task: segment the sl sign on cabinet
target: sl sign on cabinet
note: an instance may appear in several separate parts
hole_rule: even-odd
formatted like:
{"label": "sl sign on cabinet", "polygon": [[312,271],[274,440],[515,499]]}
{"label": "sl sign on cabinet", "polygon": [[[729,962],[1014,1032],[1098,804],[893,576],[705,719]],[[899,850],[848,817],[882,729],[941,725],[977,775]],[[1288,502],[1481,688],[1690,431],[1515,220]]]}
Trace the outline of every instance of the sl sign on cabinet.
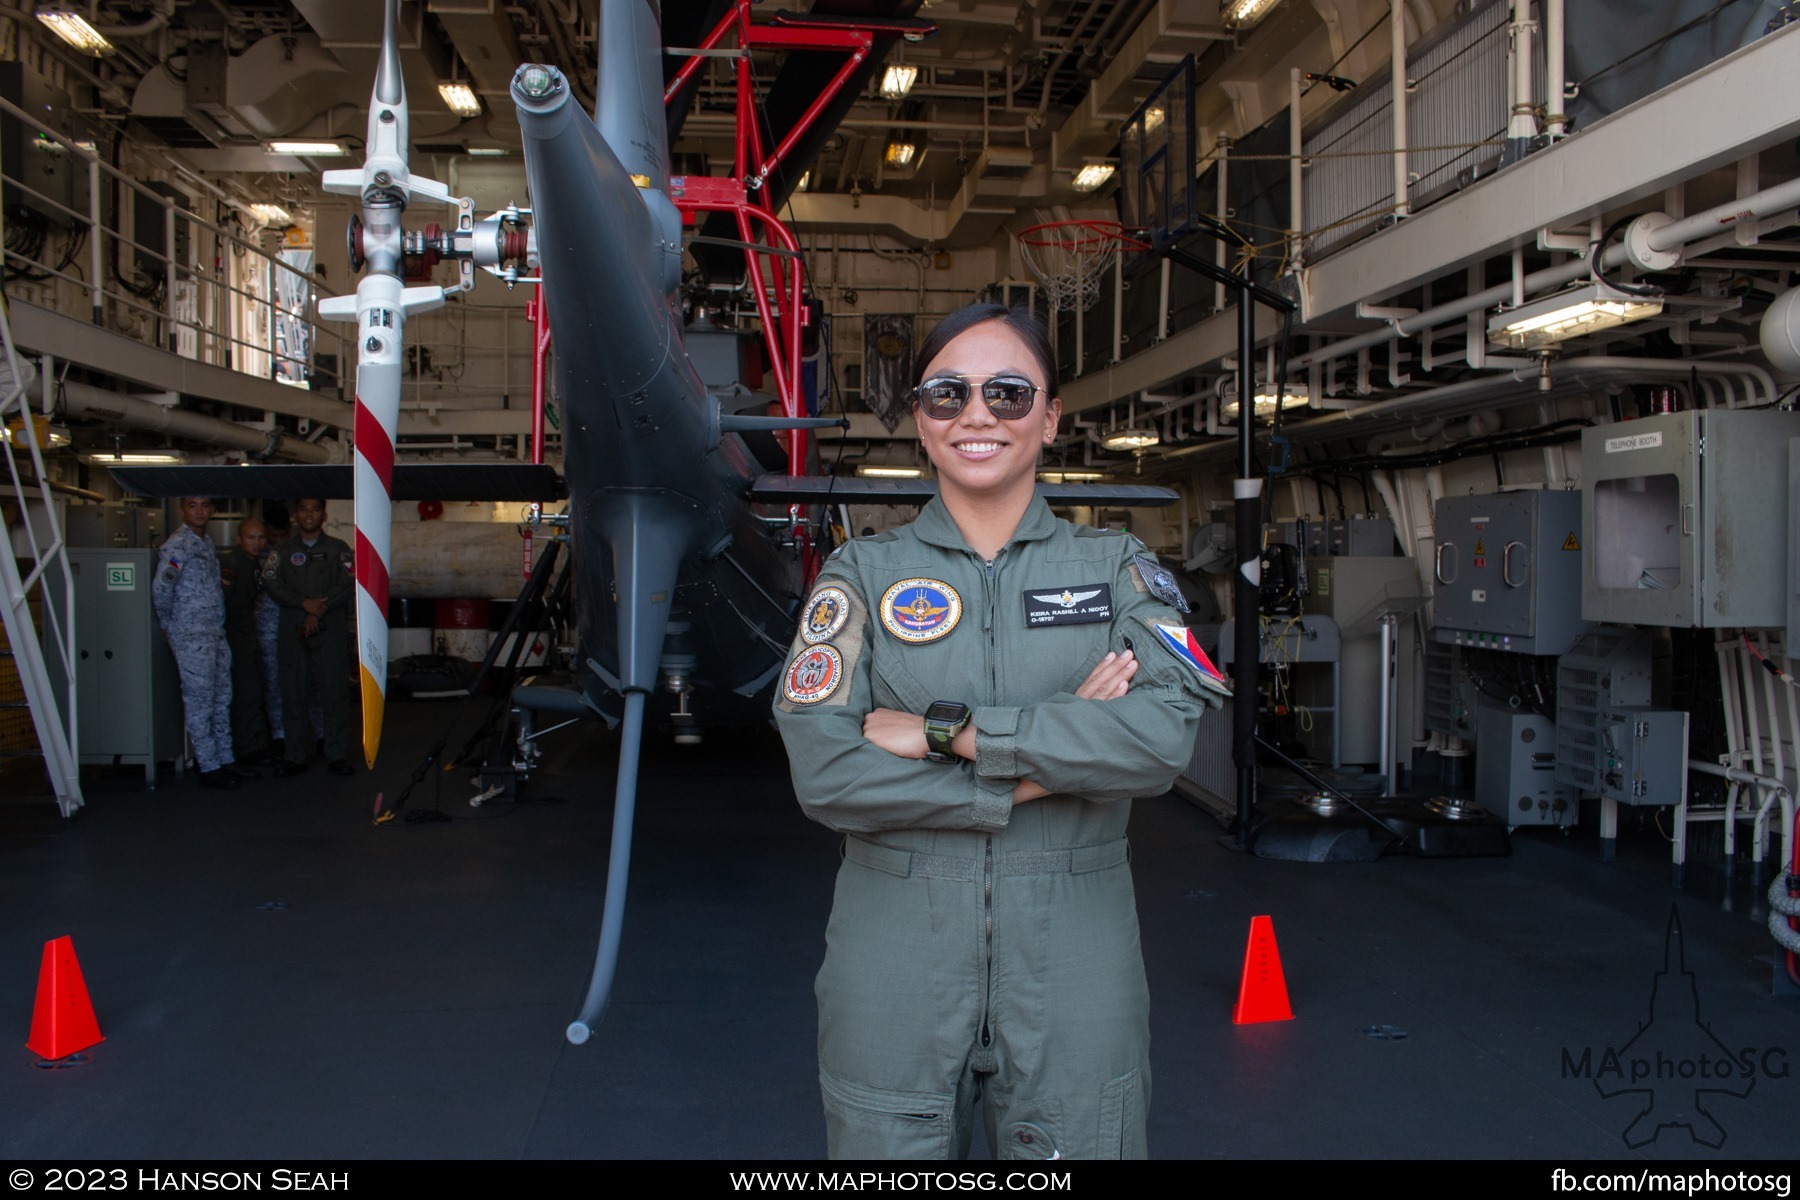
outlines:
{"label": "sl sign on cabinet", "polygon": [[106,567],[106,587],[108,591],[135,591],[136,565],[132,563],[108,563]]}

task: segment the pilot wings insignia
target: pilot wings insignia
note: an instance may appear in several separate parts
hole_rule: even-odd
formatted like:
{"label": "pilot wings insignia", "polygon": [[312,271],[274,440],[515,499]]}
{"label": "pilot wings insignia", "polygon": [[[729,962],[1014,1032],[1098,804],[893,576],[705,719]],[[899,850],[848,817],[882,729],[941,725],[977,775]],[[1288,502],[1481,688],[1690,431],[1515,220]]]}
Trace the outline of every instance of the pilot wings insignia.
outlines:
{"label": "pilot wings insignia", "polygon": [[1100,594],[1101,588],[1076,592],[1066,589],[1058,594],[1034,594],[1032,598],[1047,604],[1054,604],[1064,608],[1072,608],[1077,604]]}

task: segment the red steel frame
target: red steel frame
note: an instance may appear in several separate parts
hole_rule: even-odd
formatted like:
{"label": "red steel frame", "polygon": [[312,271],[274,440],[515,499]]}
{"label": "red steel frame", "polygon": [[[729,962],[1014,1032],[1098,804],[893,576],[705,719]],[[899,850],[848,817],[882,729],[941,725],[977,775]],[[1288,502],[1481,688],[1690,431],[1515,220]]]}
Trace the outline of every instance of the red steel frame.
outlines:
{"label": "red steel frame", "polygon": [[[670,197],[687,220],[701,212],[725,212],[733,215],[745,250],[748,281],[754,294],[776,390],[785,416],[805,416],[800,393],[802,330],[807,321],[802,263],[796,239],[774,212],[764,184],[836,97],[873,50],[875,32],[865,27],[817,27],[753,24],[750,19],[751,0],[738,0],[666,86],[664,100],[667,105],[697,76],[708,54],[736,33],[736,156],[731,177],[676,177],[670,180]],[[842,50],[848,58],[773,152],[766,148],[757,116],[750,54],[753,49]],[[805,475],[810,439],[806,430],[793,430],[788,437],[788,474]],[[808,583],[818,567],[816,554],[799,523],[799,504],[789,508],[805,550]]]}

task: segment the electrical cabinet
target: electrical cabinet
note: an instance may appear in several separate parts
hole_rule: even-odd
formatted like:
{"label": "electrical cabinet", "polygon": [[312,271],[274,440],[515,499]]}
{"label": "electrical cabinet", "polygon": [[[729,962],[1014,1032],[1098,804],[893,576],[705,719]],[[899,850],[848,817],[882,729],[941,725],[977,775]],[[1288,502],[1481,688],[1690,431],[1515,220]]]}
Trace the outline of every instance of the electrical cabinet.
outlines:
{"label": "electrical cabinet", "polygon": [[1681,627],[1774,627],[1789,623],[1788,442],[1800,433],[1800,412],[1698,409],[1585,430],[1582,442],[1584,504],[1582,616],[1590,620]]}
{"label": "electrical cabinet", "polygon": [[1350,519],[1293,521],[1282,521],[1277,524],[1277,540],[1298,546],[1306,557],[1344,556],[1367,557],[1394,556],[1396,544],[1393,523],[1385,518],[1355,517]]}
{"label": "electrical cabinet", "polygon": [[1561,654],[1593,626],[1581,614],[1581,492],[1523,490],[1475,496],[1445,496],[1436,503],[1434,562],[1434,638],[1437,642],[1543,655]]}
{"label": "electrical cabinet", "polygon": [[1476,800],[1511,826],[1528,825],[1572,826],[1577,821],[1579,797],[1574,788],[1556,781],[1556,741],[1554,724],[1544,716],[1494,705],[1478,704],[1475,776]]}
{"label": "electrical cabinet", "polygon": [[130,547],[143,548],[159,544],[162,539],[163,512],[160,507],[106,504],[102,505],[74,505],[69,507],[64,517],[65,541],[71,547],[117,548]]}
{"label": "electrical cabinet", "polygon": [[[68,549],[67,554],[74,585],[74,636],[79,762],[142,764],[152,786],[158,762],[182,760],[185,749],[182,701],[176,662],[155,620],[150,593],[156,565],[156,551],[138,548]],[[53,693],[61,699],[67,695],[59,656],[51,649],[46,654]],[[58,580],[48,591],[53,595],[61,588]]]}
{"label": "electrical cabinet", "polygon": [[1682,801],[1686,779],[1689,715],[1686,711],[1654,709],[1642,706],[1621,706],[1606,710],[1601,728],[1602,767],[1599,794],[1603,799],[1634,806],[1674,806]]}

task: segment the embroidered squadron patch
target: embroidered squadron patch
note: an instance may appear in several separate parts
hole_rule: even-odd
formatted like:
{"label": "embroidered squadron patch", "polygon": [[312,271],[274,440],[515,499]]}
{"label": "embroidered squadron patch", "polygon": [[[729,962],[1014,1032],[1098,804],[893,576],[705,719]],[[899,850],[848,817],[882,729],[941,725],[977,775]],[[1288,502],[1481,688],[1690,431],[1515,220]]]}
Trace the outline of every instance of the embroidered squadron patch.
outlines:
{"label": "embroidered squadron patch", "polygon": [[1186,615],[1190,610],[1190,606],[1180,591],[1174,575],[1153,556],[1147,553],[1139,553],[1134,556],[1134,563],[1148,591],[1159,599]]}
{"label": "embroidered squadron patch", "polygon": [[843,658],[835,647],[826,644],[812,646],[801,653],[794,659],[786,673],[783,692],[786,699],[795,704],[806,705],[819,703],[830,697],[844,678]]}
{"label": "embroidered squadron patch", "polygon": [[810,645],[828,641],[843,629],[850,615],[850,599],[844,589],[834,586],[823,586],[816,591],[809,602],[800,629],[802,640]]}
{"label": "embroidered squadron patch", "polygon": [[934,641],[950,633],[957,625],[962,614],[962,603],[956,590],[943,581],[927,578],[910,578],[893,585],[884,594],[879,608],[882,624],[890,633],[904,642],[919,644]]}
{"label": "embroidered squadron patch", "polygon": [[1144,618],[1144,623],[1153,630],[1162,646],[1193,671],[1202,685],[1215,692],[1230,695],[1230,683],[1209,658],[1186,626],[1166,624]]}
{"label": "embroidered squadron patch", "polygon": [[289,562],[296,567],[304,566],[307,561],[307,554],[303,551],[295,551],[290,557]]}

